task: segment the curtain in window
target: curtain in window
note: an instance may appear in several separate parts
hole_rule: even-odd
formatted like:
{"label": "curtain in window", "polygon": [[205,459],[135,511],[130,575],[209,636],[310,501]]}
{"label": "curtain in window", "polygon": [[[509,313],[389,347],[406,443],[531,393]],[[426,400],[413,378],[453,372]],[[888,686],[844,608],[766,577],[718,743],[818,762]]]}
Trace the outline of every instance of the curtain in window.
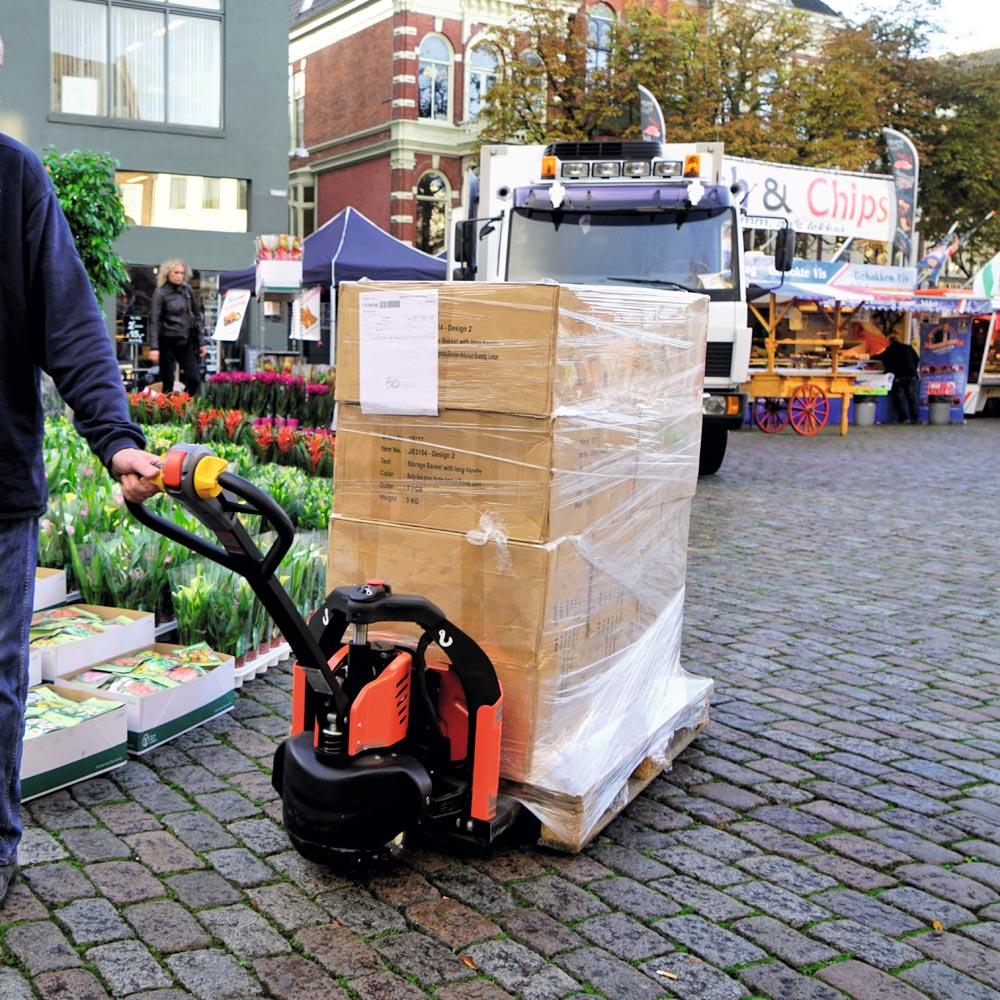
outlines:
{"label": "curtain in window", "polygon": [[53,110],[69,114],[107,115],[106,71],[107,51],[107,12],[105,7],[76,0],[53,0],[51,8],[51,106]]}
{"label": "curtain in window", "polygon": [[419,118],[448,121],[450,50],[444,40],[436,36],[426,36],[420,46],[419,75]]}
{"label": "curtain in window", "polygon": [[172,16],[167,26],[168,75],[169,87],[167,98],[168,119],[171,123],[217,128],[221,126],[221,24],[213,20]]}
{"label": "curtain in window", "polygon": [[162,12],[115,7],[112,11],[112,117],[163,122],[165,114],[164,61],[164,16]]}

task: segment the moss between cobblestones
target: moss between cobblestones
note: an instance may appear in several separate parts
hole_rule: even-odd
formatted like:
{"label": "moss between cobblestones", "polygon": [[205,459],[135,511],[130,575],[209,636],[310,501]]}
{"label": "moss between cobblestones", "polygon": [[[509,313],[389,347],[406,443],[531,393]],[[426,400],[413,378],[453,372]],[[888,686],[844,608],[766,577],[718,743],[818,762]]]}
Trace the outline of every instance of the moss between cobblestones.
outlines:
{"label": "moss between cobblestones", "polygon": [[798,969],[798,971],[805,975],[814,975],[819,971],[830,966],[854,959],[853,954],[847,953],[842,953],[830,959],[808,964]]}

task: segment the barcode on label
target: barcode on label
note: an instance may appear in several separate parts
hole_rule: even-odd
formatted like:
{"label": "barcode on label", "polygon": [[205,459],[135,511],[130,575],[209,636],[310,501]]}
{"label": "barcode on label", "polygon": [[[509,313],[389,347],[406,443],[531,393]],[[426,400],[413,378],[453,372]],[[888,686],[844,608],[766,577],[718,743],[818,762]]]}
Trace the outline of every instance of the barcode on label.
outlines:
{"label": "barcode on label", "polygon": [[394,308],[396,309],[401,308],[401,300],[397,299],[398,300],[383,300],[378,303],[380,309]]}

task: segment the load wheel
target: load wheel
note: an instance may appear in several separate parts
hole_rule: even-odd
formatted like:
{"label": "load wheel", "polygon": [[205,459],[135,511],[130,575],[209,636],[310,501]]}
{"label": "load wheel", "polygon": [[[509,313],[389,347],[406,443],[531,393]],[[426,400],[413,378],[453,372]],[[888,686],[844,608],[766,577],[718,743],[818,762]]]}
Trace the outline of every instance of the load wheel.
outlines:
{"label": "load wheel", "polygon": [[781,397],[757,397],[754,406],[754,420],[759,429],[766,433],[773,434],[779,433],[789,423],[788,400]]}
{"label": "load wheel", "polygon": [[699,476],[713,475],[721,467],[726,452],[728,432],[725,427],[703,424],[699,457]]}
{"label": "load wheel", "polygon": [[830,413],[830,403],[828,395],[820,386],[810,382],[804,382],[794,390],[789,399],[788,408],[789,419],[793,429],[799,434],[805,436],[815,435],[827,424]]}

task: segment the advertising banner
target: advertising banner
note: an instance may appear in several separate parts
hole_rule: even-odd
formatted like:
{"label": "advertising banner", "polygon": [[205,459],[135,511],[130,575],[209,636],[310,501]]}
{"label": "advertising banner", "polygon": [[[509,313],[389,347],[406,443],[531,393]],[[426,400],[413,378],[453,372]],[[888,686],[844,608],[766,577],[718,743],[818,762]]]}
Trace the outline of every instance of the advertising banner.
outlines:
{"label": "advertising banner", "polygon": [[226,292],[217,319],[215,331],[213,335],[214,339],[222,341],[234,341],[238,339],[251,294],[249,290],[233,289]]}
{"label": "advertising banner", "polygon": [[321,293],[321,286],[312,286],[302,290],[293,303],[291,324],[290,339],[316,342],[320,341]]}
{"label": "advertising banner", "polygon": [[910,261],[914,234],[919,174],[919,161],[917,152],[911,140],[904,134],[894,129],[884,128],[883,133],[885,140],[895,188],[895,226],[892,238],[893,248],[905,263]]}
{"label": "advertising banner", "polygon": [[760,229],[778,229],[783,225],[778,219],[785,219],[798,232],[841,238],[867,239],[890,243],[896,230],[896,192],[892,177],[809,168],[730,157],[723,157],[723,178],[728,183],[744,182],[748,190],[746,205],[748,216],[744,225]]}
{"label": "advertising banner", "polygon": [[951,420],[963,420],[963,405],[967,385],[971,343],[971,329],[972,321],[970,317],[950,317],[921,323],[920,328],[919,392],[921,405],[926,405],[928,398],[945,397],[951,399]]}

